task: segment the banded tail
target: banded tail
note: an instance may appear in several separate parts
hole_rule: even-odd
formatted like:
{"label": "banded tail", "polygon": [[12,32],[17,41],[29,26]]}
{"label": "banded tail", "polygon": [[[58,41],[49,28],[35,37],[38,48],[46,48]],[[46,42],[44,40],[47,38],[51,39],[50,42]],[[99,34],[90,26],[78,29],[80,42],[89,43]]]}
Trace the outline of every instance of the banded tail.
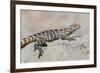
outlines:
{"label": "banded tail", "polygon": [[35,36],[31,35],[32,36],[29,36],[21,40],[21,48],[25,47],[26,45],[32,42],[35,42],[36,40]]}

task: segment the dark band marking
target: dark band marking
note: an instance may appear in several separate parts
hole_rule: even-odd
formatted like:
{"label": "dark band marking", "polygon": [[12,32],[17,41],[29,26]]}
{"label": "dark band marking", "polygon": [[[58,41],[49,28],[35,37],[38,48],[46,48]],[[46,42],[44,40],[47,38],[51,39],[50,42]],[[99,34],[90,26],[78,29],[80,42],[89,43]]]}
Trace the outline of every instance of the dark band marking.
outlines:
{"label": "dark band marking", "polygon": [[[29,42],[32,42],[33,41],[33,36],[31,35],[31,36],[28,36],[29,39]],[[30,38],[32,38],[30,39]],[[32,39],[32,40],[31,39]]]}
{"label": "dark band marking", "polygon": [[44,32],[46,32],[46,36],[45,34],[46,38],[46,42],[47,41],[51,40],[49,38],[49,31],[48,30]]}
{"label": "dark band marking", "polygon": [[56,40],[59,39],[59,33],[58,29],[54,29],[54,30],[56,34]]}
{"label": "dark band marking", "polygon": [[50,38],[50,43],[54,38],[54,34],[53,36],[52,30],[49,30]]}

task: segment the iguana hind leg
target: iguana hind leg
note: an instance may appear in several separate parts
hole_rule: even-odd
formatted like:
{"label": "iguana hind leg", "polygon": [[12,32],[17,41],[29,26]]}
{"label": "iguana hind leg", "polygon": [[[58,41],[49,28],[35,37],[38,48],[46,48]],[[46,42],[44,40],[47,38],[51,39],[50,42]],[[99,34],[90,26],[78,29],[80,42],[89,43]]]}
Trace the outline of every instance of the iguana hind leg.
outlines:
{"label": "iguana hind leg", "polygon": [[39,44],[38,40],[36,43],[35,41],[34,47],[34,51],[38,50],[39,52],[38,58],[41,58],[39,57],[43,56],[44,51],[43,51],[42,47],[47,47],[47,44],[44,42],[40,44]]}
{"label": "iguana hind leg", "polygon": [[43,50],[41,46],[39,46],[36,42],[34,45],[34,51],[38,50],[39,52],[38,58],[41,58],[39,57],[43,56],[44,51]]}
{"label": "iguana hind leg", "polygon": [[45,43],[40,46],[44,47],[47,47],[48,45]]}

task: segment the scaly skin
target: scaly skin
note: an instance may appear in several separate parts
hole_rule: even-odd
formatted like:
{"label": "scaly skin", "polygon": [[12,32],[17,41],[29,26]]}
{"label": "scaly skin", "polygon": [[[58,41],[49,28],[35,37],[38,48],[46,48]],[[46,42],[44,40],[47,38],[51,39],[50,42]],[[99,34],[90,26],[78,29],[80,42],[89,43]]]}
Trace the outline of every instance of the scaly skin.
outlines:
{"label": "scaly skin", "polygon": [[[60,39],[65,40],[69,40],[68,37],[70,35],[75,31],[79,29],[80,27],[80,25],[75,23],[73,23],[73,24],[67,27],[68,28],[58,29],[54,29],[42,31],[42,32],[31,35],[21,40],[21,48],[25,47],[27,45],[32,42],[35,42],[34,47],[34,51],[37,50],[39,51],[38,59],[39,58],[43,55],[43,52],[42,47],[46,47],[49,46],[45,43],[48,42],[52,42],[52,41]],[[73,38],[72,40],[74,40]]]}

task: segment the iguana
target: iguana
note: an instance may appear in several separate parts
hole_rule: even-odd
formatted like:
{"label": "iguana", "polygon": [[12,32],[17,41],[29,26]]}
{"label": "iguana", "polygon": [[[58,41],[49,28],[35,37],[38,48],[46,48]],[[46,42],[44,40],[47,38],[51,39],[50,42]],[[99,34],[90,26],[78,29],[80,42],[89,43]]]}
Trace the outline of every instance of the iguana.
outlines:
{"label": "iguana", "polygon": [[43,54],[44,51],[43,51],[42,47],[47,47],[48,46],[46,42],[52,42],[52,41],[60,39],[65,40],[70,40],[68,41],[73,40],[75,40],[73,38],[69,39],[68,36],[72,34],[72,33],[80,28],[80,25],[75,23],[73,23],[73,24],[68,26],[67,28],[59,29],[53,29],[42,31],[39,33],[34,34],[24,38],[24,39],[21,40],[21,48],[25,47],[26,45],[30,43],[35,42],[34,47],[34,51],[38,50],[39,52],[38,58],[40,58]]}

